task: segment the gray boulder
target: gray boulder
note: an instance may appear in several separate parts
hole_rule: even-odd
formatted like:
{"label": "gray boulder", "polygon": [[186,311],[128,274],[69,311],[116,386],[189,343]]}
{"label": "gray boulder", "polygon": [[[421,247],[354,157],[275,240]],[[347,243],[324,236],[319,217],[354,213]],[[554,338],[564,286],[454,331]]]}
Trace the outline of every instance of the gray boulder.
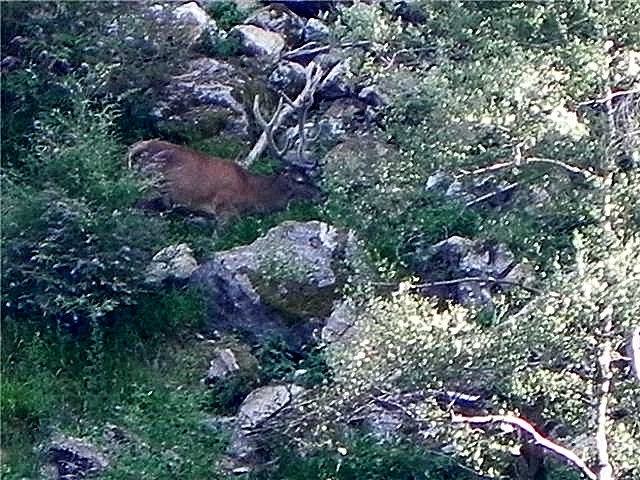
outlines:
{"label": "gray boulder", "polygon": [[166,280],[173,280],[184,281],[188,280],[198,265],[189,246],[185,243],[177,245],[172,245],[165,248],[158,252],[153,258],[145,274],[145,282],[153,284],[159,284]]}
{"label": "gray boulder", "polygon": [[325,23],[320,20],[316,18],[310,18],[306,23],[303,30],[303,37],[305,42],[312,42],[327,43],[329,39],[330,31],[329,27]]}
{"label": "gray boulder", "polygon": [[216,31],[217,27],[215,21],[209,17],[208,13],[195,1],[187,3],[184,3],[175,8],[172,12],[173,16],[179,24],[186,38],[190,45],[196,44],[202,37],[205,33],[209,32]]}
{"label": "gray boulder", "polygon": [[105,455],[94,446],[84,440],[69,436],[57,435],[50,440],[42,449],[45,464],[42,470],[43,476],[48,479],[71,480],[82,479],[90,475],[96,474],[108,467],[109,463]]}
{"label": "gray boulder", "polygon": [[466,204],[495,208],[501,208],[511,203],[518,191],[518,185],[501,179],[493,175],[487,175],[475,177],[461,178],[456,178],[449,174],[441,171],[439,171],[429,176],[425,184],[425,190],[440,193],[447,197],[454,199]]}
{"label": "gray boulder", "polygon": [[336,305],[321,332],[321,337],[322,341],[328,344],[338,342],[343,342],[348,341],[355,336],[354,325],[357,315],[357,307],[351,300],[347,299]]}
{"label": "gray boulder", "polygon": [[414,269],[419,273],[424,281],[429,283],[467,278],[479,279],[441,285],[437,285],[425,288],[425,293],[451,299],[464,305],[493,306],[492,293],[498,289],[507,291],[517,284],[528,285],[533,279],[532,269],[527,265],[516,262],[514,256],[504,245],[487,243],[456,236],[453,236],[432,246],[424,252],[419,252],[416,256],[419,260]]}
{"label": "gray boulder", "polygon": [[353,93],[353,86],[352,81],[348,80],[351,78],[348,61],[342,61],[329,69],[326,75],[320,85],[317,92],[318,98],[329,100],[349,96]]}
{"label": "gray boulder", "polygon": [[285,222],[269,231],[251,244],[215,254],[214,258],[197,269],[192,276],[191,282],[200,287],[205,296],[210,314],[212,328],[243,332],[254,340],[274,335],[280,335],[295,343],[303,342],[311,336],[316,325],[312,319],[326,318],[331,312],[333,303],[338,297],[338,290],[355,268],[360,272],[366,271],[366,260],[353,235],[318,221],[305,222]]}
{"label": "gray boulder", "polygon": [[242,403],[237,414],[235,426],[227,453],[232,458],[240,461],[253,463],[263,461],[265,457],[263,451],[264,447],[261,443],[260,435],[256,435],[256,431],[269,422],[277,421],[276,417],[287,407],[291,406],[293,401],[305,390],[301,387],[296,385],[272,385],[259,388],[251,392]]}
{"label": "gray boulder", "polygon": [[283,36],[278,33],[266,30],[262,28],[252,25],[238,25],[229,31],[229,37],[237,40],[241,48],[242,53],[249,56],[261,57],[265,56],[274,57],[278,56],[283,50],[285,46],[285,40]]}
{"label": "gray boulder", "polygon": [[285,39],[287,44],[295,46],[302,41],[305,24],[301,18],[283,5],[273,4],[260,9],[245,21],[245,24],[256,26],[269,31],[278,33]]}
{"label": "gray boulder", "polygon": [[213,384],[223,381],[236,376],[255,377],[258,366],[257,361],[246,346],[234,345],[218,350],[210,363],[204,383]]}
{"label": "gray boulder", "polygon": [[269,83],[270,87],[277,91],[283,91],[292,99],[298,95],[304,87],[306,80],[305,68],[297,62],[281,61],[276,67],[269,77]]}

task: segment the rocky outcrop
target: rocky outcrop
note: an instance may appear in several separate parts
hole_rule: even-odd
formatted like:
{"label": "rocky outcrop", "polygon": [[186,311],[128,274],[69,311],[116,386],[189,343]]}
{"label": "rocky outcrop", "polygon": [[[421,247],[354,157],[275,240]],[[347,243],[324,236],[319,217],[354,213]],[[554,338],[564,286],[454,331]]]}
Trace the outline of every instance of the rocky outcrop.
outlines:
{"label": "rocky outcrop", "polygon": [[241,102],[236,99],[241,97],[239,91],[243,85],[242,77],[232,65],[210,58],[203,57],[190,61],[186,68],[186,73],[172,77],[170,81],[159,94],[159,100],[152,112],[152,116],[156,121],[160,129],[171,134],[190,132],[191,137],[194,132],[201,132],[204,137],[217,133],[223,133],[242,138],[248,135],[248,116]]}
{"label": "rocky outcrop", "polygon": [[285,222],[271,230],[251,244],[215,254],[213,259],[194,271],[191,282],[201,288],[207,301],[211,328],[245,333],[249,338],[258,339],[274,335],[280,335],[298,344],[309,338],[318,324],[318,320],[329,315],[340,288],[351,274],[355,264],[359,272],[366,271],[360,264],[367,264],[353,235],[318,221],[306,222]]}
{"label": "rocky outcrop", "polygon": [[240,46],[241,52],[246,55],[251,56],[260,57],[264,56],[275,57],[281,53],[285,46],[285,40],[283,36],[275,32],[269,31],[253,25],[240,25],[233,28],[229,33],[229,37],[237,40]]}
{"label": "rocky outcrop", "polygon": [[235,426],[227,453],[233,460],[249,463],[254,463],[263,461],[265,457],[264,446],[259,435],[255,435],[256,431],[267,422],[271,422],[275,420],[278,414],[286,408],[291,406],[293,401],[303,392],[303,388],[296,385],[272,385],[259,388],[251,392],[242,403],[237,414]]}
{"label": "rocky outcrop", "polygon": [[305,22],[300,17],[284,6],[280,4],[273,4],[260,9],[245,21],[245,24],[256,26],[268,31],[280,34],[286,41],[289,46],[296,46],[302,41]]}
{"label": "rocky outcrop", "polygon": [[[424,293],[449,299],[464,305],[489,306],[493,305],[492,294],[497,290],[508,290],[519,284],[524,285],[531,283],[533,276],[532,269],[527,265],[516,262],[514,255],[503,245],[488,243],[456,236],[453,236],[432,246],[424,252],[418,252],[415,258],[420,259],[414,268],[425,282],[441,284],[424,288]],[[447,283],[452,280],[458,280],[468,278],[472,280]]]}
{"label": "rocky outcrop", "polygon": [[187,39],[190,45],[194,45],[201,40],[202,36],[206,33],[217,29],[215,21],[209,17],[207,13],[196,1],[187,3],[183,3],[173,10],[172,13]]}
{"label": "rocky outcrop", "polygon": [[81,439],[62,435],[58,435],[51,439],[42,449],[45,464],[42,471],[44,477],[53,480],[79,480],[98,473],[108,467],[109,463],[104,454],[91,444]]}
{"label": "rocky outcrop", "polygon": [[304,86],[306,81],[306,77],[305,68],[300,64],[295,62],[283,61],[278,64],[269,77],[269,84],[275,91],[283,91],[291,98],[295,98],[300,92]]}
{"label": "rocky outcrop", "polygon": [[245,377],[254,377],[258,368],[257,360],[251,354],[247,346],[229,346],[219,349],[210,361],[209,368],[203,383],[212,384],[224,381],[232,377],[242,376]]}
{"label": "rocky outcrop", "polygon": [[305,42],[313,42],[326,43],[329,41],[330,31],[329,27],[325,23],[320,20],[316,18],[310,18],[306,23],[303,29],[303,37]]}
{"label": "rocky outcrop", "polygon": [[451,175],[441,171],[433,174],[427,179],[425,186],[425,190],[433,192],[437,192],[445,196],[471,206],[475,205],[496,208],[502,207],[510,203],[518,192],[519,184],[507,182],[493,175],[487,175],[478,177],[466,178],[456,178]]}

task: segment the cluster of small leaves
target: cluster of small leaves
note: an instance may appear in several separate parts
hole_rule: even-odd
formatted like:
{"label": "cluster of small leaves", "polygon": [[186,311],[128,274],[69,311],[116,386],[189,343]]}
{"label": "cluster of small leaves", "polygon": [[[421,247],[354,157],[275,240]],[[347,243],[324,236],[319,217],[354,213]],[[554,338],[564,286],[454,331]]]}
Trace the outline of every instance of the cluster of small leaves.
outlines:
{"label": "cluster of small leaves", "polygon": [[290,450],[280,452],[277,468],[255,473],[252,477],[256,480],[265,480],[273,478],[285,478],[289,480],[349,480],[353,479],[382,480],[403,480],[417,478],[427,478],[435,480],[471,480],[477,477],[460,468],[449,459],[434,452],[426,451],[420,446],[406,442],[391,442],[381,443],[365,435],[358,433],[354,435],[340,437],[332,448],[325,447],[304,456]]}

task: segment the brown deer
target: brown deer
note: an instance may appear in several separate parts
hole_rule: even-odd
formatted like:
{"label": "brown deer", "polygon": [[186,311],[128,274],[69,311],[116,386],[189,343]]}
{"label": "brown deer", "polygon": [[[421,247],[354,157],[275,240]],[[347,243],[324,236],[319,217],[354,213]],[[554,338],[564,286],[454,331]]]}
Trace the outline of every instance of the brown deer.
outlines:
{"label": "brown deer", "polygon": [[[246,212],[268,212],[284,209],[292,199],[318,199],[320,192],[311,183],[302,170],[289,169],[278,175],[264,176],[251,174],[241,165],[162,140],[140,141],[131,147],[129,154],[129,167],[137,166],[144,173],[150,174],[159,190],[160,198],[145,202],[142,206],[166,208],[176,206],[224,219]],[[282,94],[276,110],[271,120],[267,122],[260,111],[259,96],[255,96],[254,111],[256,121],[264,131],[247,157],[245,164],[251,164],[269,146],[276,156],[283,158],[294,142],[290,136],[283,147],[278,147],[274,133],[292,113],[298,113],[298,136],[297,159],[304,160],[306,143],[310,140],[305,131],[306,116],[314,101],[314,95],[323,77],[323,70],[312,62],[306,67],[306,84],[294,101]]]}
{"label": "brown deer", "polygon": [[256,175],[251,174],[238,164],[193,150],[186,147],[160,140],[149,140],[136,143],[129,151],[129,165],[155,177],[161,198],[144,203],[148,206],[159,205],[165,208],[173,206],[185,207],[189,210],[212,215],[224,219],[246,212],[270,212],[285,209],[292,199],[317,199],[319,191],[302,172],[288,170],[280,174],[268,176]]}
{"label": "brown deer", "polygon": [[[142,202],[144,206],[164,209],[175,206],[225,219],[246,212],[269,212],[286,208],[292,199],[318,199],[320,192],[309,180],[302,170],[290,168],[280,174],[268,176],[251,174],[241,165],[161,140],[147,140],[134,144],[129,151],[129,167],[137,166],[144,173],[150,174],[159,190],[160,197],[150,201]],[[306,68],[306,84],[294,101],[283,93],[271,120],[267,122],[260,111],[260,98],[255,96],[253,109],[256,121],[264,131],[245,160],[245,166],[256,160],[268,145],[276,156],[283,158],[295,142],[290,136],[283,147],[278,147],[274,133],[292,113],[298,113],[297,160],[304,161],[306,143],[314,138],[308,137],[305,131],[306,116],[314,102],[314,95],[324,76],[322,69],[312,61]]]}

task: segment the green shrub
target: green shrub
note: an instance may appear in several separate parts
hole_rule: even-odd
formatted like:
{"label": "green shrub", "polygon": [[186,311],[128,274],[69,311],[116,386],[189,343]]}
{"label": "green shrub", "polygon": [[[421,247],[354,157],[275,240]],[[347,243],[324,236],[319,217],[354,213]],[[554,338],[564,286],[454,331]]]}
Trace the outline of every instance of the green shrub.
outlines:
{"label": "green shrub", "polygon": [[2,246],[4,305],[7,311],[31,316],[41,314],[67,324],[74,324],[90,317],[99,318],[121,305],[134,302],[137,294],[143,291],[142,276],[152,253],[162,245],[163,233],[159,223],[133,210],[134,201],[140,194],[141,188],[126,170],[123,151],[113,132],[115,115],[112,109],[94,109],[78,90],[69,113],[54,110],[39,121],[37,139],[21,170],[8,172],[3,179],[4,188]]}
{"label": "green shrub", "polygon": [[228,31],[233,27],[242,23],[247,17],[249,12],[239,6],[237,2],[226,0],[219,0],[221,1],[209,2],[207,3],[206,10],[210,17],[215,20],[217,26],[223,30]]}

